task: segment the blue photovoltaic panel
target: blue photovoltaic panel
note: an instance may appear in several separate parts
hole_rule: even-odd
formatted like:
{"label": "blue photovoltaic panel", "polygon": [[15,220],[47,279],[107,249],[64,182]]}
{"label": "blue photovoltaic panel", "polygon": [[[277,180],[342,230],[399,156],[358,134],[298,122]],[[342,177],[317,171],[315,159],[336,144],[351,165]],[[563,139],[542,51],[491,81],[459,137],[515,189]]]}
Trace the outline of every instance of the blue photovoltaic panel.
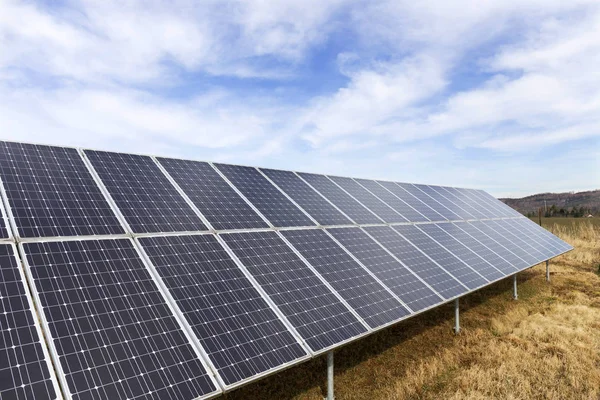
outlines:
{"label": "blue photovoltaic panel", "polygon": [[395,231],[391,227],[383,226],[378,227],[368,227],[363,229],[368,233],[378,242],[382,245],[404,264],[428,284],[437,292],[446,299],[452,298],[467,292],[467,288],[462,285],[439,266],[428,258],[414,246],[403,238]]}
{"label": "blue photovoltaic panel", "polygon": [[536,236],[544,239],[562,253],[563,252],[573,249],[573,247],[537,224],[536,224],[527,218],[521,218],[516,220],[521,227],[528,232]]}
{"label": "blue photovoltaic panel", "polygon": [[408,270],[360,228],[337,228],[328,230],[333,236],[398,297],[414,312],[427,308],[439,303],[442,299],[416,276]]}
{"label": "blue photovoltaic panel", "polygon": [[340,188],[327,177],[323,175],[300,173],[298,175],[324,196],[357,224],[373,224],[382,223],[383,221]]}
{"label": "blue photovoltaic panel", "polygon": [[307,355],[294,337],[213,235],[197,235],[139,238],[140,243],[205,350],[226,385],[232,385],[256,375],[268,372]]}
{"label": "blue photovoltaic panel", "polygon": [[481,275],[489,281],[494,281],[506,276],[497,269],[493,265],[473,251],[470,248],[435,224],[425,224],[417,226],[419,228],[459,259]]}
{"label": "blue photovoltaic panel", "polygon": [[269,226],[245,201],[214,169],[211,165],[205,162],[188,161],[175,159],[159,158],[158,160],[202,214],[216,230],[235,229],[265,228]]}
{"label": "blue photovoltaic panel", "polygon": [[488,223],[491,221],[474,221],[469,223],[496,241],[526,262],[525,268],[534,265],[538,262],[536,257],[532,256],[529,252],[507,237],[504,232],[500,231],[500,232]]}
{"label": "blue photovoltaic panel", "polygon": [[225,164],[214,164],[240,192],[276,227],[299,226],[314,226],[315,224],[295,205],[289,200],[255,168],[238,166]]}
{"label": "blue photovoltaic panel", "polygon": [[416,185],[403,183],[395,183],[400,187],[427,205],[440,215],[446,220],[462,220],[463,218],[458,215],[448,208],[443,205],[435,199],[418,188]]}
{"label": "blue photovoltaic panel", "polygon": [[225,233],[220,235],[230,248],[313,351],[317,352],[366,333],[367,330],[349,310],[281,238],[274,232]]}
{"label": "blue photovoltaic panel", "polygon": [[512,208],[483,190],[473,190],[473,192],[481,198],[488,202],[488,204],[496,206],[498,208],[503,210],[505,214],[504,217],[523,217],[521,214]]}
{"label": "blue photovoltaic panel", "polygon": [[531,254],[538,257],[539,261],[543,261],[559,254],[553,246],[548,245],[545,241],[541,241],[536,237],[526,233],[516,224],[516,220],[496,220],[491,222],[505,230],[508,234],[512,235],[511,238],[515,238],[523,243],[520,247],[525,247],[529,252]]}
{"label": "blue photovoltaic panel", "polygon": [[376,181],[364,179],[356,179],[354,180],[373,194],[383,201],[410,222],[416,222],[429,221],[429,219],[392,193]]}
{"label": "blue photovoltaic panel", "polygon": [[362,318],[368,324],[373,328],[393,322],[408,315],[409,311],[381,285],[359,264],[351,257],[332,239],[323,230],[317,229],[310,230],[297,230],[281,231],[283,235],[298,251]]}
{"label": "blue photovoltaic panel", "polygon": [[356,199],[367,208],[378,216],[384,221],[388,223],[401,222],[405,222],[409,221],[393,209],[351,178],[338,177],[334,176],[330,176],[329,178],[341,187],[353,197]]}
{"label": "blue photovoltaic panel", "polygon": [[482,219],[489,218],[494,218],[498,217],[497,212],[492,208],[484,206],[478,202],[470,198],[465,192],[460,190],[457,188],[443,186],[439,189],[444,191],[448,194],[449,198],[454,199],[462,205],[468,206],[470,210],[476,213],[477,217]]}
{"label": "blue photovoltaic panel", "polygon": [[489,200],[484,198],[477,193],[477,191],[471,189],[457,188],[453,188],[456,192],[460,193],[463,197],[467,201],[471,204],[477,204],[480,209],[485,209],[488,214],[490,218],[499,218],[511,216],[506,214],[508,213],[499,205],[497,201],[490,202]]}
{"label": "blue photovoltaic panel", "polygon": [[311,187],[299,178],[294,172],[269,169],[262,169],[260,170],[301,207],[310,215],[322,225],[348,225],[353,223]]}
{"label": "blue photovoltaic panel", "polygon": [[462,209],[459,205],[451,201],[437,191],[431,186],[427,185],[413,184],[416,189],[420,190],[442,205],[456,215],[458,218],[463,220],[468,219],[473,219],[476,217],[474,215],[466,210]]}
{"label": "blue photovoltaic panel", "polygon": [[134,233],[174,232],[179,231],[198,231],[207,229],[192,209],[150,157],[137,155],[85,150],[85,153],[122,214]]}
{"label": "blue photovoltaic panel", "polygon": [[10,230],[9,225],[4,208],[0,200],[0,239],[5,239],[10,237]]}
{"label": "blue photovoltaic panel", "polygon": [[487,234],[470,223],[464,222],[455,222],[454,225],[484,245],[506,261],[512,266],[513,271],[506,269],[507,273],[518,271],[526,268],[531,265],[508,248],[513,247],[510,242],[505,246],[492,237],[498,234],[492,231]]}
{"label": "blue photovoltaic panel", "polygon": [[0,175],[19,236],[23,238],[92,235],[118,234],[125,233],[123,228],[86,166],[76,149],[6,142],[0,142]]}
{"label": "blue photovoltaic panel", "polygon": [[129,239],[83,240],[57,242],[23,243],[23,248],[41,303],[41,309],[48,323],[48,340],[52,342],[57,353],[71,398],[79,400],[138,399],[143,400],[192,399],[213,393],[217,390],[198,356]]}
{"label": "blue photovoltaic panel", "polygon": [[503,275],[509,275],[517,271],[516,267],[496,253],[495,251],[499,245],[495,244],[489,247],[488,247],[481,241],[474,237],[473,237],[459,227],[467,225],[466,223],[460,222],[455,223],[441,223],[436,225],[438,227],[446,232],[465,246],[502,272]]}
{"label": "blue photovoltaic panel", "polygon": [[480,210],[476,204],[472,202],[467,202],[463,200],[462,196],[454,192],[448,188],[441,186],[429,186],[429,188],[435,191],[441,196],[445,197],[449,201],[458,206],[463,210],[469,215],[473,216],[474,218],[483,219],[492,217],[484,210]]}
{"label": "blue photovoltaic panel", "polygon": [[380,181],[377,182],[396,196],[409,205],[420,214],[427,218],[425,220],[436,221],[444,221],[448,219],[446,218],[434,210],[434,209],[424,202],[407,191],[398,184],[394,182]]}
{"label": "blue photovoltaic panel", "polygon": [[15,248],[9,244],[1,244],[0,249],[0,400],[53,400],[59,398],[56,383],[50,373],[50,361],[46,352],[37,327],[37,318],[25,286],[15,254]]}
{"label": "blue photovoltaic panel", "polygon": [[466,264],[446,250],[414,225],[407,225],[403,226],[393,226],[397,232],[401,233],[404,238],[408,240],[441,266],[464,285],[472,289],[485,285],[488,281],[477,273]]}

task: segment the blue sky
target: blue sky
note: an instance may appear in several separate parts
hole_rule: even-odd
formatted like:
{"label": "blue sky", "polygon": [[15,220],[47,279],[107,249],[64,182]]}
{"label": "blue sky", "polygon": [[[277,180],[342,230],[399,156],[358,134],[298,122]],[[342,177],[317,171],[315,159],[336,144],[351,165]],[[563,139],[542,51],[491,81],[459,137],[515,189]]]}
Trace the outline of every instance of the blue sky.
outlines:
{"label": "blue sky", "polygon": [[598,1],[521,0],[457,1],[339,1],[335,0],[241,1],[77,1],[41,2],[0,0],[0,137],[5,139],[154,154],[340,175],[481,188],[497,196],[518,196],[547,191],[576,191],[600,188],[600,5]]}

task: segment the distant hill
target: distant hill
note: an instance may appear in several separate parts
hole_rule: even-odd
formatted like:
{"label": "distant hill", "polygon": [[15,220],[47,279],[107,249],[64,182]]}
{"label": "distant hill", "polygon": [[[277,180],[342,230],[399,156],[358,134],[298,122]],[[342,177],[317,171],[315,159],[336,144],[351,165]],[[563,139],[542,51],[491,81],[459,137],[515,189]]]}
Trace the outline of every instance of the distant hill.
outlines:
{"label": "distant hill", "polygon": [[516,199],[510,198],[501,198],[500,200],[520,212],[524,214],[532,213],[537,215],[537,210],[541,207],[547,207],[549,216],[558,216],[578,214],[582,213],[587,214],[600,215],[600,190],[594,190],[594,191],[558,193],[542,193]]}

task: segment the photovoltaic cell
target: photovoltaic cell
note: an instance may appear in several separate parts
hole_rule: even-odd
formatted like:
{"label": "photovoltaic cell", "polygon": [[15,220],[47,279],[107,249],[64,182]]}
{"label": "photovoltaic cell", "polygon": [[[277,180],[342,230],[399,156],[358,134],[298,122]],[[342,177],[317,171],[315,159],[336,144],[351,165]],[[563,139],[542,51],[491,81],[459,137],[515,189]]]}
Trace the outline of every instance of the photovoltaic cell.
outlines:
{"label": "photovoltaic cell", "polygon": [[53,343],[72,398],[79,400],[134,399],[146,400],[191,399],[212,393],[217,390],[208,375],[205,368],[164,299],[146,267],[129,239],[113,239],[31,243],[23,243],[23,248],[41,303],[41,308],[49,327],[48,340]]}
{"label": "photovoltaic cell", "polygon": [[535,236],[527,234],[515,224],[515,220],[495,220],[494,223],[498,226],[502,227],[505,231],[510,233],[511,236],[524,243],[520,247],[526,247],[530,254],[538,257],[539,261],[543,261],[557,255],[558,253],[554,248],[543,241],[541,241]]}
{"label": "photovoltaic cell", "polygon": [[427,185],[413,184],[416,189],[420,190],[432,198],[436,202],[442,205],[452,213],[459,217],[453,219],[471,219],[475,218],[473,215],[445,197],[438,192],[431,186]]}
{"label": "photovoltaic cell", "polygon": [[265,228],[269,226],[246,202],[214,169],[211,165],[205,162],[188,161],[175,159],[159,158],[160,163],[190,199],[202,214],[216,230],[237,229]]}
{"label": "photovoltaic cell", "polygon": [[449,201],[458,206],[468,214],[476,218],[484,219],[489,217],[486,212],[481,210],[472,202],[465,202],[462,197],[445,187],[441,186],[429,186],[429,188],[435,191],[441,196],[445,197]]}
{"label": "photovoltaic cell", "polygon": [[9,225],[4,208],[0,200],[0,239],[5,239],[10,237]]}
{"label": "photovoltaic cell", "polygon": [[537,258],[529,254],[528,252],[506,236],[504,232],[497,230],[486,221],[474,221],[468,223],[487,235],[526,262],[524,267],[520,269],[529,267],[538,263]]}
{"label": "photovoltaic cell", "polygon": [[417,227],[420,229],[432,238],[455,256],[489,281],[494,281],[505,276],[489,262],[470,249],[470,248],[435,224],[424,224]]}
{"label": "photovoltaic cell", "polygon": [[330,179],[323,175],[300,173],[298,175],[324,196],[357,224],[376,224],[384,222],[336,185]]}
{"label": "photovoltaic cell", "polygon": [[213,235],[197,235],[139,238],[140,243],[205,350],[226,385],[232,385],[256,375],[268,372],[307,355],[294,337]]}
{"label": "photovoltaic cell", "polygon": [[254,168],[223,164],[214,164],[240,192],[276,227],[301,226],[314,226],[315,224],[295,205],[290,201],[272,184]]}
{"label": "photovoltaic cell", "polygon": [[117,234],[124,233],[124,230],[76,149],[6,142],[0,142],[0,175],[19,236],[24,238],[39,237]]}
{"label": "photovoltaic cell", "polygon": [[299,178],[294,172],[269,169],[260,169],[266,175],[281,189],[310,215],[322,225],[346,225],[353,223],[333,206],[311,187]]}
{"label": "photovoltaic cell", "polygon": [[58,388],[50,373],[50,362],[48,354],[44,349],[37,323],[37,319],[18,264],[13,245],[3,243],[0,247],[0,399],[29,400],[51,400],[59,398]]}
{"label": "photovoltaic cell", "polygon": [[410,269],[446,299],[449,299],[467,292],[467,288],[463,286],[454,278],[427,257],[414,246],[402,237],[390,227],[384,226],[378,227],[367,227],[363,229],[388,250],[407,267]]}
{"label": "photovoltaic cell", "polygon": [[445,249],[424,233],[420,229],[413,225],[408,225],[404,226],[393,226],[397,232],[401,233],[404,238],[408,240],[460,281],[466,286],[472,289],[485,285],[488,281],[478,274],[465,263]]}
{"label": "photovoltaic cell", "polygon": [[137,155],[85,150],[86,155],[133,232],[138,233],[146,233],[188,231],[199,231],[207,229],[192,209],[150,157]]}
{"label": "photovoltaic cell", "polygon": [[222,238],[292,325],[312,350],[317,352],[366,333],[367,330],[349,310],[281,238],[274,232],[250,232],[222,234]]}
{"label": "photovoltaic cell", "polygon": [[470,198],[466,193],[458,188],[444,186],[439,188],[442,189],[449,195],[451,199],[454,199],[462,205],[467,206],[476,214],[478,218],[494,218],[498,217],[498,216],[494,209],[484,206]]}
{"label": "photovoltaic cell", "polygon": [[504,276],[509,275],[517,271],[517,268],[500,256],[493,249],[500,246],[498,244],[488,247],[480,241],[473,237],[459,227],[467,225],[466,223],[460,222],[455,223],[441,223],[437,225],[438,227],[446,232],[471,250],[503,273]]}
{"label": "photovoltaic cell", "polygon": [[455,213],[450,209],[446,207],[439,202],[435,199],[421,190],[415,185],[411,184],[399,183],[395,183],[400,187],[427,205],[440,215],[446,220],[462,220],[463,218]]}
{"label": "photovoltaic cell", "polygon": [[373,328],[390,323],[408,315],[409,311],[381,285],[360,265],[351,257],[333,240],[322,230],[317,229],[310,230],[297,230],[281,231],[283,235],[298,251],[362,318],[368,324]]}
{"label": "photovoltaic cell", "polygon": [[506,243],[506,246],[500,243],[492,237],[498,234],[492,231],[487,234],[470,223],[464,222],[456,222],[452,224],[462,230],[475,239],[480,242],[499,256],[508,262],[515,271],[506,270],[508,273],[518,271],[527,268],[530,264],[509,249],[509,247],[513,247],[511,243]]}
{"label": "photovoltaic cell", "polygon": [[439,303],[442,298],[436,294],[416,276],[406,268],[363,231],[359,228],[337,228],[328,230],[333,236],[382,282],[393,292],[409,307],[415,312]]}
{"label": "photovoltaic cell", "polygon": [[489,204],[493,204],[500,208],[504,210],[506,217],[523,217],[520,213],[510,207],[501,201],[492,196],[488,193],[482,190],[474,190],[472,191],[482,198],[488,200]]}
{"label": "photovoltaic cell", "polygon": [[388,223],[401,222],[405,222],[409,221],[393,209],[351,178],[330,176],[329,178],[337,184],[367,208],[373,212],[383,220]]}
{"label": "photovoltaic cell", "polygon": [[455,188],[456,191],[461,193],[470,202],[478,204],[480,208],[487,210],[491,218],[498,218],[507,217],[513,215],[507,215],[507,213],[499,203],[502,203],[496,200],[492,201],[479,195],[476,190],[460,188]]}
{"label": "photovoltaic cell", "polygon": [[407,221],[414,222],[429,221],[429,219],[417,211],[405,202],[392,193],[376,181],[364,179],[355,179],[355,181],[368,190],[392,208],[398,213],[404,217]]}
{"label": "photovoltaic cell", "polygon": [[521,234],[520,232],[513,232],[510,227],[508,227],[504,224],[502,220],[492,220],[488,221],[483,221],[490,226],[516,245],[526,251],[530,256],[534,257],[536,263],[543,261],[547,258],[542,251],[538,249],[538,247],[534,245],[534,241],[526,236]]}
{"label": "photovoltaic cell", "polygon": [[542,227],[536,224],[527,218],[521,218],[516,220],[517,222],[524,230],[544,239],[549,243],[553,244],[561,253],[565,251],[573,249],[573,247],[567,243],[563,241]]}
{"label": "photovoltaic cell", "polygon": [[448,219],[437,212],[427,204],[404,189],[395,182],[379,181],[377,182],[396,196],[409,205],[419,213],[427,218],[427,220],[434,221],[444,221]]}

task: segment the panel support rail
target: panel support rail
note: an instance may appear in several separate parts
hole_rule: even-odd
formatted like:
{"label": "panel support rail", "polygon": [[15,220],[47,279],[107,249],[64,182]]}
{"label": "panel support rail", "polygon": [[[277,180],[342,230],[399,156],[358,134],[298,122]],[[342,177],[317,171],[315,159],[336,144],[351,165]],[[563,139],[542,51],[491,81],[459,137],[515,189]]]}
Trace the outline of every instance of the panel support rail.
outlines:
{"label": "panel support rail", "polygon": [[455,318],[455,322],[454,333],[457,334],[460,332],[460,324],[459,305],[459,298],[456,298],[454,302]]}

